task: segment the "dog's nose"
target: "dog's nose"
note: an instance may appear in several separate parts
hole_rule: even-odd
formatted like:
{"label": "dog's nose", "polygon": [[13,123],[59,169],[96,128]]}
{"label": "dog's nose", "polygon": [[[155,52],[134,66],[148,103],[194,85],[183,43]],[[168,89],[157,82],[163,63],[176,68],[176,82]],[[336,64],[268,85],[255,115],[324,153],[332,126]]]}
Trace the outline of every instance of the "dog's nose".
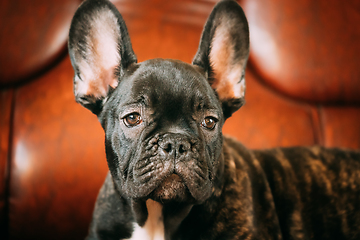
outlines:
{"label": "dog's nose", "polygon": [[191,148],[191,144],[186,138],[186,137],[175,135],[167,135],[160,144],[160,146],[163,152],[168,155],[173,155],[177,158],[181,156],[186,154]]}

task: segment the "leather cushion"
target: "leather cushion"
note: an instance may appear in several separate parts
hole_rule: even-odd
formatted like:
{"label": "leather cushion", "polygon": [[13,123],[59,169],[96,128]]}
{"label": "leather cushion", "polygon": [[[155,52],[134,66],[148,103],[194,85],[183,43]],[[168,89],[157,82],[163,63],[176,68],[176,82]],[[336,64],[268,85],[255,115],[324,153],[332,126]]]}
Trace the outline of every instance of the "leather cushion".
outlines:
{"label": "leather cushion", "polygon": [[242,4],[248,17],[251,36],[251,60],[267,84],[287,95],[300,99],[321,103],[360,103],[360,70],[359,66],[360,60],[360,29],[355,25],[360,22],[360,2],[356,0],[342,1],[335,0],[323,1],[298,1],[276,0],[244,0]]}
{"label": "leather cushion", "polygon": [[71,0],[57,0],[53,1],[41,0],[24,1],[18,0],[3,0],[0,5],[0,68],[0,85],[7,85],[19,82],[28,78],[44,70],[54,62],[65,49],[69,26],[73,15],[80,2],[79,0],[75,1]]}

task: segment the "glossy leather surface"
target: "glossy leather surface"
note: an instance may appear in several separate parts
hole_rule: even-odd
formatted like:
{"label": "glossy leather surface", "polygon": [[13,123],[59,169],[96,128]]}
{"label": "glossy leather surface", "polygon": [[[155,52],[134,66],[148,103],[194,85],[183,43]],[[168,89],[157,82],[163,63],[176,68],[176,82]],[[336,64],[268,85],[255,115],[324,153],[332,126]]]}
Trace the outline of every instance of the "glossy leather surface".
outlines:
{"label": "glossy leather surface", "polygon": [[68,27],[75,11],[80,1],[78,0],[51,0],[53,1],[41,0],[24,1],[18,0],[3,0],[0,4],[0,48],[1,52],[0,57],[0,85],[9,85],[28,80],[29,76],[39,74],[46,68],[50,67],[65,49],[68,32]]}
{"label": "glossy leather surface", "polygon": [[[104,135],[95,115],[74,102],[72,90],[72,78],[73,72],[70,62],[67,57],[49,73],[17,90],[15,94],[15,101],[12,157],[9,207],[10,239],[21,239],[25,236],[30,239],[67,239],[66,235],[71,236],[71,239],[81,239],[86,232],[94,202],[107,170],[104,148]],[[53,232],[61,233],[53,236]]]}
{"label": "glossy leather surface", "polygon": [[360,22],[360,1],[341,1],[337,0],[321,1],[253,0],[245,0],[242,5],[248,15],[251,35],[252,58],[254,65],[265,82],[270,86],[289,96],[318,103],[359,103],[360,73],[359,66],[360,44],[360,31],[356,24]]}
{"label": "glossy leather surface", "polygon": [[0,111],[1,115],[0,120],[0,232],[5,232],[8,224],[7,218],[8,204],[8,197],[9,169],[11,141],[10,137],[10,132],[12,128],[11,120],[13,99],[13,91],[11,90],[3,91],[5,90],[0,90]]}
{"label": "glossy leather surface", "polygon": [[[74,101],[72,81],[73,71],[68,56],[63,52],[64,56],[55,63],[48,57],[43,56],[45,65],[36,77],[31,70],[23,75],[23,84],[1,89],[0,102],[0,147],[0,218],[1,222],[0,239],[83,239],[86,234],[96,196],[107,172],[104,148],[104,133],[95,116]],[[360,106],[353,91],[360,92],[360,87],[344,74],[342,78],[329,76],[339,76],[341,67],[333,65],[339,55],[318,51],[313,60],[330,64],[317,66],[328,71],[312,67],[303,67],[313,52],[305,52],[299,58],[299,47],[303,41],[313,41],[314,47],[329,48],[334,47],[334,42],[322,41],[322,36],[313,29],[306,36],[295,38],[297,29],[304,31],[316,18],[313,11],[303,11],[301,16],[291,14],[299,11],[298,5],[272,0],[249,0],[242,3],[249,19],[250,31],[259,24],[275,39],[287,43],[278,45],[275,52],[284,64],[282,68],[267,67],[276,56],[267,54],[269,45],[260,46],[254,34],[251,39],[252,52],[246,75],[247,85],[246,104],[225,123],[224,132],[240,140],[247,146],[253,148],[265,148],[279,146],[308,145],[319,144],[329,146],[360,148]],[[175,58],[190,63],[196,52],[203,25],[216,1],[182,0],[122,0],[114,2],[126,21],[135,52],[139,61],[155,58]],[[355,36],[354,41],[349,40],[342,59],[349,64],[342,68],[355,76],[360,73],[357,64],[360,60],[360,53],[356,56],[352,51],[356,52],[359,46]],[[321,14],[331,11],[339,11],[352,2],[356,7],[357,1],[331,2],[329,6],[322,8]],[[19,46],[24,48],[45,45],[46,41],[29,39],[27,44],[25,35]],[[359,34],[360,30],[355,28],[343,28],[338,34]],[[271,26],[273,16],[277,16],[278,29]],[[305,76],[306,83],[294,83],[299,76]],[[62,1],[52,1],[47,3],[56,8]],[[66,45],[65,38],[57,37],[61,47]],[[343,86],[343,95],[337,93],[339,84]],[[66,16],[73,14],[73,7],[69,7]],[[37,31],[45,31],[46,27],[40,24]],[[11,55],[17,56],[17,51],[9,49]],[[20,14],[13,8],[8,14]],[[41,11],[43,5],[33,5]],[[284,86],[290,86],[292,90],[288,91]],[[320,79],[325,90],[321,90]],[[308,89],[313,85],[314,93]],[[278,6],[286,6],[286,11]],[[259,51],[259,47],[264,48],[264,52]],[[64,6],[70,3],[63,0]],[[282,39],[292,38],[288,42]]]}

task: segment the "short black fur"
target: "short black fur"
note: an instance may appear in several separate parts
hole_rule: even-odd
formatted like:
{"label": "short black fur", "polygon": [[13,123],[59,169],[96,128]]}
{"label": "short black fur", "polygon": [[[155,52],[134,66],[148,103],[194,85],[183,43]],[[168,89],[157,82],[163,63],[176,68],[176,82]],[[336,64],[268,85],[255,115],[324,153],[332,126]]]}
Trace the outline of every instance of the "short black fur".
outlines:
{"label": "short black fur", "polygon": [[[137,64],[125,24],[120,14],[112,4],[105,0],[86,0],[75,14],[69,34],[69,53],[75,71],[74,90],[77,101],[96,114],[105,132],[105,148],[109,172],[97,199],[89,232],[88,239],[134,239],[137,229],[144,229],[150,218],[150,203],[154,202],[160,205],[165,240],[298,239],[360,239],[360,151],[355,151],[317,147],[280,148],[268,150],[249,150],[238,142],[222,135],[222,127],[226,119],[244,103],[245,82],[244,71],[249,52],[249,31],[246,18],[240,6],[234,1],[222,1],[216,5],[205,26],[193,65],[174,60],[154,59]],[[108,66],[105,58],[95,58],[102,49],[95,49],[99,40],[108,43],[98,31],[108,31],[115,17],[117,26],[104,34],[116,40],[116,46],[111,49],[119,55],[119,62],[109,64],[109,69],[96,68],[100,66]],[[225,57],[226,66],[217,65],[215,57]],[[99,78],[87,79],[94,67]],[[138,121],[129,125],[128,116],[138,116]],[[94,30],[93,26],[100,18],[103,28]],[[114,36],[112,32],[117,32],[120,36]],[[152,239],[151,230],[147,238]],[[221,49],[228,51],[222,55]],[[229,75],[237,77],[230,80]]]}

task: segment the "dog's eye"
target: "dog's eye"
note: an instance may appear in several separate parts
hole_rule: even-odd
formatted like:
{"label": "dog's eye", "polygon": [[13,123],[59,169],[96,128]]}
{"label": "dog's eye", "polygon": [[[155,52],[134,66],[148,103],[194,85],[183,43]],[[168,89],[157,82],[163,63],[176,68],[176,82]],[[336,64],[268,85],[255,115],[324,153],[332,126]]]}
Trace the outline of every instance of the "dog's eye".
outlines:
{"label": "dog's eye", "polygon": [[142,119],[140,115],[141,114],[136,113],[133,113],[129,114],[123,118],[124,124],[128,127],[133,127],[138,125],[142,123]]}
{"label": "dog's eye", "polygon": [[215,127],[218,120],[216,118],[212,117],[208,117],[204,118],[204,119],[201,124],[204,128],[211,130],[213,130]]}

